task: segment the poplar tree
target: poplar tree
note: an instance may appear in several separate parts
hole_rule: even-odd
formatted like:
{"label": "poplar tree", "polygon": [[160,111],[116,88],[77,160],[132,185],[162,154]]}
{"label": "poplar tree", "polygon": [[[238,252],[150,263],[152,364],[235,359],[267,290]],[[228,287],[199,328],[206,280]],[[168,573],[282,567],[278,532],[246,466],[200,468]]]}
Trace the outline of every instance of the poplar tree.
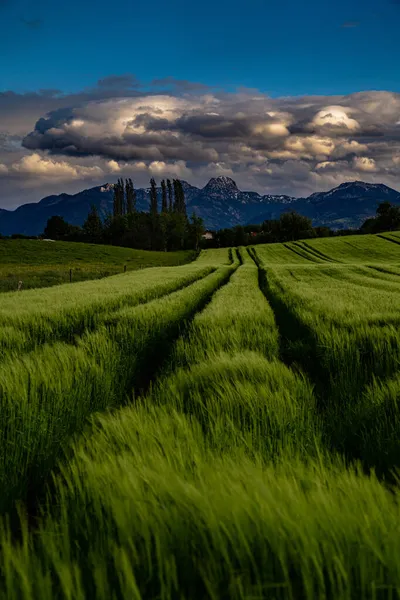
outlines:
{"label": "poplar tree", "polygon": [[113,212],[114,216],[115,217],[124,215],[124,184],[122,178],[117,180],[117,182],[114,186]]}
{"label": "poplar tree", "polygon": [[126,211],[128,215],[129,215],[133,214],[136,210],[136,193],[134,189],[133,183],[131,178],[128,178],[126,182],[125,188],[126,200]]}
{"label": "poplar tree", "polygon": [[165,180],[162,180],[161,182],[162,194],[162,213],[167,213],[168,211],[167,193],[167,189],[166,185]]}
{"label": "poplar tree", "polygon": [[157,216],[158,212],[157,195],[157,190],[156,183],[154,178],[151,178],[150,183],[151,188],[150,189],[150,214],[153,219]]}
{"label": "poplar tree", "polygon": [[181,182],[178,178],[173,180],[175,200],[173,208],[176,213],[182,214],[186,216],[186,206],[183,187]]}
{"label": "poplar tree", "polygon": [[167,179],[168,196],[169,202],[169,212],[172,213],[173,211],[173,191],[172,184],[170,180],[171,179]]}

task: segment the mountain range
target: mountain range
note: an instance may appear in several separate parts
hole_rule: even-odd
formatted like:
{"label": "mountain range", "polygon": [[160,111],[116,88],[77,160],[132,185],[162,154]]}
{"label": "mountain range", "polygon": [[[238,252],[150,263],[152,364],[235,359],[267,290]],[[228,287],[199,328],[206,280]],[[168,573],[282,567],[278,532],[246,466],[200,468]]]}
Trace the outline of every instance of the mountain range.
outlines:
{"label": "mountain range", "polygon": [[[237,225],[258,224],[267,219],[276,219],[284,212],[294,210],[312,219],[313,225],[325,225],[335,229],[358,228],[366,218],[374,216],[379,203],[385,200],[400,206],[400,192],[381,184],[373,184],[357,181],[344,183],[327,192],[315,193],[305,198],[297,198],[285,195],[263,195],[250,191],[241,191],[230,177],[217,177],[210,180],[204,188],[198,188],[183,181],[188,214],[195,213],[203,219],[207,229],[218,229]],[[0,232],[4,235],[20,233],[27,235],[38,235],[42,233],[49,217],[56,215],[64,217],[67,222],[76,225],[82,225],[92,205],[96,206],[101,216],[112,213],[113,203],[113,184],[107,183],[72,195],[64,193],[45,197],[40,202],[25,204],[12,211],[0,209]],[[137,210],[149,210],[149,188],[136,189],[137,201]],[[159,199],[161,199],[161,188],[159,188]]]}

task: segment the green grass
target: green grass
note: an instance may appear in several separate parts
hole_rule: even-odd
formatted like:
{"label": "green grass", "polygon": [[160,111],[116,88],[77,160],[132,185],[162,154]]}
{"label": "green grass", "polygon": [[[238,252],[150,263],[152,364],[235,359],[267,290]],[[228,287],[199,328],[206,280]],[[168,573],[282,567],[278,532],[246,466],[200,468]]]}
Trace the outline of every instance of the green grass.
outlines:
{"label": "green grass", "polygon": [[312,240],[243,248],[204,250],[192,265],[152,269],[101,280],[16,294],[3,294],[0,300],[3,352],[0,368],[0,509],[0,598],[15,600],[86,599],[228,600],[273,599],[386,600],[400,598],[400,493],[397,474],[400,467],[400,244],[384,235]]}
{"label": "green grass", "polygon": [[185,323],[230,274],[230,267],[223,267],[179,291],[136,307],[127,307],[116,313],[106,313],[102,318],[103,325],[94,333],[87,332],[75,345],[63,344],[44,344],[41,348],[17,358],[11,357],[0,364],[0,448],[2,453],[0,464],[0,487],[3,491],[0,500],[0,513],[9,508],[15,500],[25,497],[30,488],[40,485],[67,438],[84,424],[85,420],[92,412],[121,404],[132,388],[139,389],[146,385],[170,347],[174,338],[183,330]]}
{"label": "green grass", "polygon": [[395,236],[395,232],[391,234],[377,235],[360,235],[330,238],[313,239],[305,241],[291,242],[284,244],[270,244],[256,246],[257,254],[266,266],[277,266],[281,265],[288,266],[328,263],[359,264],[395,264],[400,265],[400,247],[386,239]]}
{"label": "green grass", "polygon": [[17,295],[11,293],[0,295],[0,358],[10,353],[30,350],[43,343],[61,340],[72,342],[76,336],[95,328],[105,313],[117,310],[124,306],[134,306],[164,295],[183,287],[211,272],[213,267],[196,263],[174,268],[153,268],[124,274],[97,281],[88,281],[74,284],[57,286],[49,289],[28,290]]}
{"label": "green grass", "polygon": [[71,275],[73,282],[96,279],[124,272],[124,266],[128,271],[151,267],[172,266],[188,263],[195,258],[195,252],[191,251],[171,252],[154,252],[102,245],[70,242],[47,242],[39,240],[0,240],[0,292],[17,291],[20,280],[24,289],[47,287],[70,282]]}
{"label": "green grass", "polygon": [[231,264],[235,257],[233,256],[234,252],[229,248],[218,248],[220,249],[202,250],[197,258],[197,263],[204,264]]}
{"label": "green grass", "polygon": [[278,354],[278,332],[275,322],[273,313],[258,285],[258,269],[247,253],[240,251],[246,262],[235,271],[231,278],[229,283],[216,293],[212,301],[204,311],[196,315],[187,336],[179,339],[174,356],[174,366],[186,366],[192,363],[204,360],[219,352],[228,352],[233,353],[244,350],[254,350],[270,358],[275,358]]}

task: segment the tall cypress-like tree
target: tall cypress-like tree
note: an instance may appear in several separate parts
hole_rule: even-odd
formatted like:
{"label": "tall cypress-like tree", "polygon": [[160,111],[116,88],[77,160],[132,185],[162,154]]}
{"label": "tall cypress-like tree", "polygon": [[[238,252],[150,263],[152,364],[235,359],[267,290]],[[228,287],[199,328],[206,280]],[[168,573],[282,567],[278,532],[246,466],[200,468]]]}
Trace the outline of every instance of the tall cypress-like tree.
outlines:
{"label": "tall cypress-like tree", "polygon": [[132,180],[130,178],[131,186],[132,202],[133,212],[136,212],[137,209],[136,206],[137,197],[135,188],[134,188]]}
{"label": "tall cypress-like tree", "polygon": [[180,197],[180,211],[186,218],[187,216],[186,203],[184,190],[183,187],[181,180],[177,180],[179,181]]}
{"label": "tall cypress-like tree", "polygon": [[172,213],[173,211],[173,191],[172,184],[170,180],[171,179],[167,179],[168,196],[169,204],[169,212]]}
{"label": "tall cypress-like tree", "polygon": [[122,178],[117,180],[117,182],[114,186],[113,212],[114,217],[121,216],[125,213],[124,187],[124,183]]}
{"label": "tall cypress-like tree", "polygon": [[126,214],[126,203],[125,184],[123,179],[122,177],[120,181],[121,195],[121,199],[120,203],[121,207],[121,211],[120,213],[122,216]]}
{"label": "tall cypress-like tree", "polygon": [[178,213],[179,211],[179,190],[178,181],[177,179],[173,179],[174,198],[173,207],[173,211],[174,213]]}
{"label": "tall cypress-like tree", "polygon": [[133,183],[131,178],[128,178],[126,182],[125,188],[126,198],[126,210],[127,214],[133,214],[136,210],[136,193],[134,189]]}
{"label": "tall cypress-like tree", "polygon": [[182,214],[186,216],[186,206],[183,187],[181,181],[178,179],[174,179],[173,182],[175,199],[173,208],[176,213]]}
{"label": "tall cypress-like tree", "polygon": [[162,194],[162,213],[167,213],[168,211],[167,193],[167,189],[166,185],[165,180],[162,180],[161,182]]}
{"label": "tall cypress-like tree", "polygon": [[118,181],[114,186],[113,193],[114,191],[113,198],[113,216],[116,217],[118,216],[119,195],[119,186]]}
{"label": "tall cypress-like tree", "polygon": [[150,183],[151,188],[150,191],[150,214],[153,219],[155,219],[158,213],[157,194],[157,190],[156,183],[154,178],[151,178]]}

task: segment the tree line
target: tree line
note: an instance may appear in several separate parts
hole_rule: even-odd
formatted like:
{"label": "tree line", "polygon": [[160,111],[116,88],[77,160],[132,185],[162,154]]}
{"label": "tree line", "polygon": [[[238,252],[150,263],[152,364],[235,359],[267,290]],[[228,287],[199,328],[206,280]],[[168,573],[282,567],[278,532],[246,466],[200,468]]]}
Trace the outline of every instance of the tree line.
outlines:
{"label": "tree line", "polygon": [[367,219],[360,228],[361,233],[378,233],[386,231],[394,231],[400,229],[400,207],[393,205],[389,202],[385,201],[378,206],[376,213],[376,217]]}
{"label": "tree line", "polygon": [[393,205],[388,202],[383,202],[378,205],[375,217],[366,220],[359,229],[334,230],[325,226],[319,226],[313,227],[312,220],[294,211],[285,213],[275,220],[265,220],[263,223],[243,226],[239,225],[231,228],[225,228],[215,232],[213,239],[202,241],[202,248],[241,246],[270,243],[286,242],[304,239],[374,233],[389,231],[400,230],[400,207]]}
{"label": "tree line", "polygon": [[161,211],[159,211],[159,191],[154,177],[150,181],[150,195],[149,212],[137,211],[136,202],[136,192],[131,178],[125,179],[120,178],[114,186],[113,211],[101,219],[96,206],[92,205],[89,213],[82,227],[69,224],[62,217],[54,216],[49,219],[43,234],[47,238],[58,240],[75,241],[116,245],[138,249],[170,251],[185,249],[198,249],[204,229],[203,220],[194,214],[188,219],[184,190],[180,179],[169,179],[161,181]]}
{"label": "tree line", "polygon": [[215,232],[213,240],[203,241],[202,247],[219,247],[242,246],[257,244],[285,242],[316,237],[327,237],[335,233],[327,227],[313,227],[311,219],[293,211],[284,213],[276,220],[265,220],[263,223],[243,226],[239,225],[231,228],[225,228]]}
{"label": "tree line", "polygon": [[[82,227],[69,224],[62,217],[54,216],[49,219],[43,235],[51,239],[109,244],[148,250],[171,250],[239,246],[267,243],[286,242],[309,238],[366,234],[400,230],[400,207],[384,202],[379,204],[375,217],[366,219],[359,229],[334,230],[325,226],[313,227],[311,219],[293,211],[284,213],[277,220],[266,220],[262,223],[221,229],[213,232],[213,239],[203,239],[204,227],[202,219],[193,214],[190,220],[187,216],[185,196],[181,180],[161,180],[161,211],[159,211],[159,191],[153,177],[150,181],[150,203],[148,212],[138,212],[136,208],[136,193],[131,179],[120,179],[114,186],[113,212],[102,221],[95,206],[92,207],[85,222]],[[11,238],[36,237],[13,234]]]}

